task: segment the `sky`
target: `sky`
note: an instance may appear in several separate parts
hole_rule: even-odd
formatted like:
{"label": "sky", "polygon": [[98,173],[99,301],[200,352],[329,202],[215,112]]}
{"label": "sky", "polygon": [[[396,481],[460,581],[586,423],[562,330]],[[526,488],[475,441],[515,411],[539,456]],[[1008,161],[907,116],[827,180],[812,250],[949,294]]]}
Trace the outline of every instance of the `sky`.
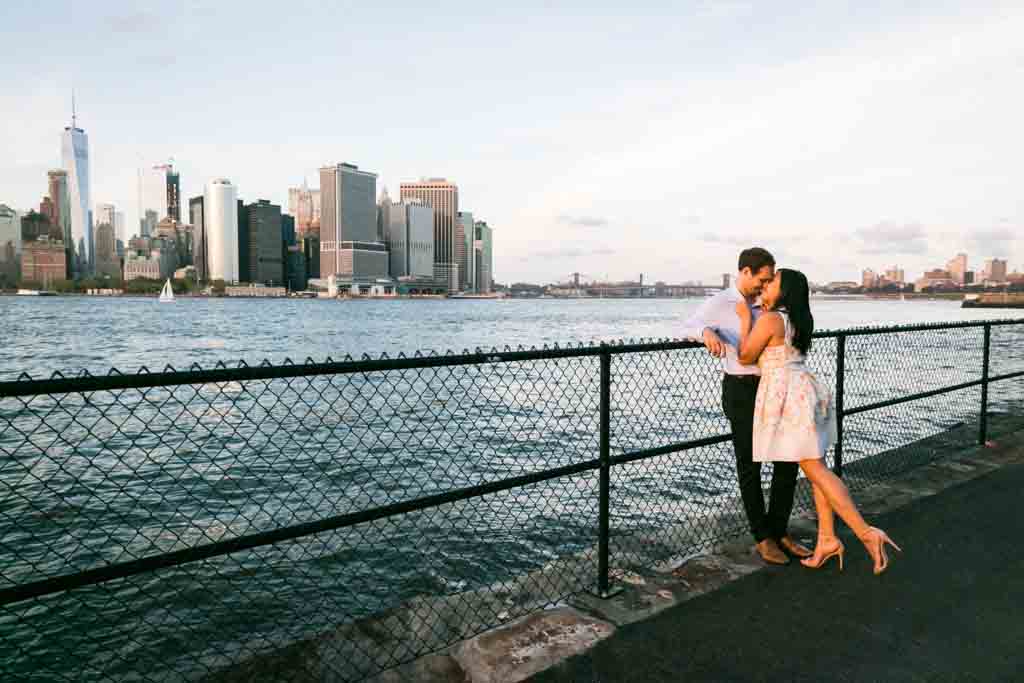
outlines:
{"label": "sky", "polygon": [[0,19],[0,201],[22,211],[37,206],[46,190],[46,170],[60,165],[60,138],[75,91],[79,125],[89,134],[94,204],[112,202],[137,226],[137,169],[174,158],[186,201],[216,176],[232,179],[244,200],[269,199],[287,208],[287,190],[306,179],[316,187],[319,167],[346,161],[378,174],[378,190],[422,177],[447,177],[460,187],[460,206],[494,227],[496,281],[556,282],[570,277],[712,282],[735,269],[737,251],[755,244],[770,248],[781,265],[803,269],[813,281],[859,279],[861,269],[902,265],[909,279],[966,251],[971,269],[995,255],[1024,271],[1024,135],[1024,5],[977,2],[751,2],[511,3],[274,2],[221,0],[138,2],[4,0]]}

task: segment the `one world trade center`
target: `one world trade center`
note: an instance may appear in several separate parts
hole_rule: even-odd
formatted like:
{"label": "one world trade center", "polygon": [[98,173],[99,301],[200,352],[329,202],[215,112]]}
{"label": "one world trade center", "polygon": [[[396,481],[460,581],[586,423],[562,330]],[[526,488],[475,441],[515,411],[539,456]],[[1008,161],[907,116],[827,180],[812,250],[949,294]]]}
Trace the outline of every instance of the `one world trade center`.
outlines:
{"label": "one world trade center", "polygon": [[62,139],[62,162],[68,177],[68,191],[70,202],[70,235],[65,235],[65,243],[68,259],[67,263],[70,277],[77,278],[91,276],[95,271],[95,258],[92,211],[91,206],[88,137],[83,129],[77,127],[73,103],[72,126],[65,127]]}

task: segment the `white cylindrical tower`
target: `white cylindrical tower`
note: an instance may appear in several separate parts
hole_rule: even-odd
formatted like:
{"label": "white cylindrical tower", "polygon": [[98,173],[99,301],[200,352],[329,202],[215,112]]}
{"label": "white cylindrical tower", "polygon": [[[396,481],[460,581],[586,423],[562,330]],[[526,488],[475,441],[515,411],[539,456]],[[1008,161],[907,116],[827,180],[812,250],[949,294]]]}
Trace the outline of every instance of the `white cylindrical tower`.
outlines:
{"label": "white cylindrical tower", "polygon": [[221,279],[226,283],[237,283],[239,278],[237,189],[228,179],[214,179],[206,185],[204,197],[204,230],[206,239],[209,273],[207,277],[211,280]]}

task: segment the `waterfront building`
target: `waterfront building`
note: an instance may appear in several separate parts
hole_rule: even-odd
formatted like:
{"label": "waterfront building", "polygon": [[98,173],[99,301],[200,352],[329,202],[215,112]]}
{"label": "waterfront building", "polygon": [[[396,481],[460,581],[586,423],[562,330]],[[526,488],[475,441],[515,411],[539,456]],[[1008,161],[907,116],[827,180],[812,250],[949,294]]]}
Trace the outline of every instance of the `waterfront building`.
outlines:
{"label": "waterfront building", "polygon": [[[71,126],[65,127],[62,139],[62,163],[67,176],[70,221],[70,239],[66,246],[68,250],[68,273],[75,278],[91,275],[94,271],[95,262],[92,208],[88,137],[84,130],[77,126],[74,105]],[[59,204],[58,200],[51,197],[55,203]]]}
{"label": "waterfront building", "polygon": [[174,170],[172,165],[168,164],[166,176],[167,217],[173,218],[177,222],[181,223],[180,206],[180,174]]}
{"label": "waterfront building", "polygon": [[458,266],[459,278],[459,291],[475,291],[475,252],[474,245],[475,237],[473,213],[466,211],[459,211],[456,216],[455,227],[455,259]]}
{"label": "waterfront building", "polygon": [[476,221],[474,225],[475,236],[474,247],[477,253],[474,258],[476,271],[475,279],[476,283],[476,293],[489,294],[493,292],[493,229],[484,221]]}
{"label": "waterfront building", "polygon": [[307,288],[308,280],[306,273],[306,261],[302,246],[298,244],[286,246],[285,255],[287,288],[292,291],[303,291]]}
{"label": "waterfront building", "polygon": [[175,254],[176,268],[192,264],[192,256],[194,249],[194,233],[192,225],[183,225],[168,215],[157,224],[154,235],[163,239],[174,247]]}
{"label": "waterfront building", "polygon": [[317,234],[308,233],[300,240],[305,266],[305,276],[307,280],[320,277],[320,240]]}
{"label": "waterfront building", "polygon": [[984,283],[1001,284],[1007,282],[1007,270],[1008,262],[1003,259],[993,258],[985,261],[982,279]]}
{"label": "waterfront building", "polygon": [[161,265],[159,257],[151,258],[150,254],[131,251],[125,256],[124,265],[123,278],[125,282],[137,279],[161,280]]}
{"label": "waterfront building", "polygon": [[885,271],[885,277],[887,281],[900,285],[905,284],[904,270],[895,265],[892,266]]}
{"label": "waterfront building", "polygon": [[120,262],[117,253],[116,240],[113,221],[113,211],[108,216],[102,217],[96,226],[96,264],[95,275],[100,276],[105,276],[115,279],[120,279],[122,274]]}
{"label": "waterfront building", "polygon": [[225,295],[231,297],[251,297],[268,298],[287,297],[287,291],[284,286],[269,286],[257,283],[248,283],[243,285],[229,286],[225,287]]}
{"label": "waterfront building", "polygon": [[455,247],[455,223],[458,212],[458,186],[442,178],[427,178],[417,182],[408,182],[400,184],[400,200],[420,199],[434,209],[434,279],[445,282],[450,290],[454,291],[458,289],[459,281]]}
{"label": "waterfront building", "polygon": [[258,200],[257,202],[242,206],[239,215],[239,281],[243,282],[281,285],[285,280],[282,241],[282,223],[280,206],[271,203],[267,200]]}
{"label": "waterfront building", "polygon": [[0,204],[0,283],[11,287],[20,278],[22,249],[21,228],[21,222],[19,213],[5,204]]}
{"label": "waterfront building", "polygon": [[340,283],[351,283],[388,277],[388,256],[386,246],[377,239],[376,186],[376,174],[360,170],[353,164],[342,163],[320,169],[320,186],[322,207],[320,237],[320,280],[335,275]]}
{"label": "waterfront building", "polygon": [[159,221],[157,211],[150,209],[146,209],[143,216],[140,220],[140,235],[147,237],[155,235],[157,225]]}
{"label": "waterfront building", "polygon": [[106,223],[113,227],[115,226],[116,220],[116,208],[113,204],[107,203],[97,204],[94,216],[95,216],[95,222],[97,226],[102,223]]}
{"label": "waterfront building", "polygon": [[876,288],[879,284],[879,276],[873,269],[866,269],[862,271],[862,279],[861,284],[862,288],[867,289]]}
{"label": "waterfront building", "polygon": [[206,274],[207,280],[222,280],[226,283],[235,283],[239,282],[238,217],[237,188],[227,179],[219,178],[207,183],[203,204],[203,231],[207,268]]}
{"label": "waterfront building", "polygon": [[289,188],[289,214],[295,217],[296,231],[298,238],[303,238],[308,234],[319,235],[321,224],[321,193],[319,189],[310,189],[304,180],[302,188]]}
{"label": "waterfront building", "polygon": [[21,272],[22,280],[36,283],[44,289],[50,289],[55,282],[65,279],[67,270],[65,246],[61,240],[50,240],[47,235],[38,239],[23,243],[21,266]]}
{"label": "waterfront building", "polygon": [[68,173],[63,169],[53,169],[48,172],[48,190],[52,215],[50,217],[51,223],[59,229],[61,240],[68,246],[71,242],[71,212],[68,179]]}
{"label": "waterfront building", "polygon": [[21,236],[22,244],[40,239],[55,239],[53,236],[53,227],[46,214],[34,211],[29,212],[20,218],[21,228]]}
{"label": "waterfront building", "polygon": [[160,237],[134,239],[124,261],[124,281],[142,278],[157,280],[161,280],[172,277],[177,267],[177,249],[174,241]]}
{"label": "waterfront building", "polygon": [[389,254],[389,273],[392,278],[434,281],[434,250],[433,234],[434,226],[433,209],[421,201],[413,200],[393,203],[385,192],[380,208],[381,224],[384,232]]}
{"label": "waterfront building", "polygon": [[189,214],[193,230],[193,245],[192,262],[196,269],[197,280],[203,282],[207,280],[208,267],[205,237],[205,228],[203,210],[204,196],[200,196],[189,199]]}
{"label": "waterfront building", "polygon": [[140,226],[140,234],[152,234],[156,224],[165,218],[170,217],[180,222],[180,177],[171,164],[167,164],[156,164],[139,172]]}
{"label": "waterfront building", "polygon": [[968,264],[967,259],[967,254],[959,253],[946,264],[946,269],[949,273],[952,280],[961,286],[965,284],[965,275],[967,271]]}

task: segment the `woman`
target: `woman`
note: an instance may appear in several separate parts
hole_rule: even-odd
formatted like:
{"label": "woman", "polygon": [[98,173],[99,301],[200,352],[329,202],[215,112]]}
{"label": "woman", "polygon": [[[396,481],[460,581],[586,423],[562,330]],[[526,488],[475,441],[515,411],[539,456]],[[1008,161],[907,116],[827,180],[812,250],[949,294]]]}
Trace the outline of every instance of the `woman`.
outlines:
{"label": "woman", "polygon": [[736,306],[741,324],[739,359],[744,364],[758,364],[763,372],[756,399],[753,432],[753,459],[759,462],[796,461],[812,485],[819,526],[814,554],[800,562],[809,568],[819,568],[835,555],[842,570],[845,547],[835,535],[833,512],[838,513],[861,541],[874,561],[874,574],[881,574],[888,566],[886,543],[900,550],[884,531],[868,525],[855,506],[844,483],[823,462],[824,455],[836,437],[836,416],[830,390],[818,381],[805,364],[806,355],[810,348],[814,324],[809,305],[809,289],[806,277],[798,270],[780,269],[761,294],[762,307],[766,312],[753,324],[750,308],[743,300]]}

